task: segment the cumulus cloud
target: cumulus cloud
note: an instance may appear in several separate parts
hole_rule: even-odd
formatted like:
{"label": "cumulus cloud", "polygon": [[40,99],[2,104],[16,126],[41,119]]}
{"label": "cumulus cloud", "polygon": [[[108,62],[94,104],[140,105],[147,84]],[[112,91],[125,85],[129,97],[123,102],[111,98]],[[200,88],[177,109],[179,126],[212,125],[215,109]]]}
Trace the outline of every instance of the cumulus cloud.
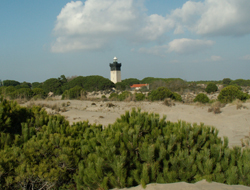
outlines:
{"label": "cumulus cloud", "polygon": [[84,5],[81,1],[67,3],[58,16],[54,30],[55,37],[57,37],[51,48],[53,52],[63,52],[81,49],[85,50],[94,49],[98,49],[113,43],[114,39],[120,38],[125,39],[131,42],[145,42],[159,39],[166,31],[172,29],[173,25],[169,20],[159,15],[151,15],[147,16],[145,13],[145,8],[142,0],[87,0]]}
{"label": "cumulus cloud", "polygon": [[246,55],[240,58],[243,60],[250,60],[250,54],[248,55]]}
{"label": "cumulus cloud", "polygon": [[212,57],[211,55],[211,60],[214,61],[218,61],[222,60],[222,57],[220,56],[213,55]]}
{"label": "cumulus cloud", "polygon": [[54,34],[58,37],[53,45],[52,43],[52,52],[63,52],[72,50],[83,49],[98,49],[104,46],[109,43],[113,43],[109,41],[118,34],[120,35],[124,35],[131,30],[136,23],[137,19],[139,19],[139,4],[134,3],[133,0],[122,0],[118,1],[114,0],[87,0],[84,5],[81,1],[67,3],[65,7],[61,11],[57,18],[56,25],[54,29]]}
{"label": "cumulus cloud", "polygon": [[196,39],[196,40],[184,38],[180,39],[176,39],[169,43],[169,46],[168,51],[171,52],[182,53],[180,54],[188,53],[192,53],[205,50],[211,47],[214,43],[213,41],[209,40],[202,40]]}
{"label": "cumulus cloud", "polygon": [[206,0],[203,2],[198,2],[188,1],[183,5],[181,9],[177,9],[173,11],[169,16],[168,14],[168,19],[172,19],[175,24],[176,29],[175,33],[181,33],[186,29],[198,34],[203,35],[231,35],[229,36],[245,35],[250,33],[250,19],[249,15],[250,5],[250,0]]}
{"label": "cumulus cloud", "polygon": [[[73,1],[66,4],[57,17],[56,23],[53,32],[56,38],[51,47],[52,52],[64,52],[76,50],[85,50],[100,49],[112,45],[115,40],[120,39],[126,40],[131,43],[142,43],[156,41],[161,42],[169,31],[175,34],[185,33],[186,31],[190,31],[196,34],[204,36],[209,35],[228,35],[230,36],[245,35],[250,33],[250,19],[249,15],[250,5],[250,0],[218,0],[188,1],[180,8],[174,10],[169,14],[162,16],[157,14],[147,15],[143,0],[86,0],[84,4],[82,1]],[[186,42],[178,40],[173,42],[171,47],[172,51],[180,52],[185,51],[175,47],[176,43],[186,44],[192,42]],[[200,43],[198,40],[194,43]]]}

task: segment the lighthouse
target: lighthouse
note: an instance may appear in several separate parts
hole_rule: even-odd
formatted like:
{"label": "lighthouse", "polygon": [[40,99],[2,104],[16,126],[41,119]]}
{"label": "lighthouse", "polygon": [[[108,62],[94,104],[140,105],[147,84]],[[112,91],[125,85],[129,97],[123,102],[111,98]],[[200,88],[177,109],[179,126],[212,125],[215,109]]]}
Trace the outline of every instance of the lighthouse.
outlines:
{"label": "lighthouse", "polygon": [[110,76],[110,80],[114,83],[121,82],[121,63],[116,62],[119,60],[115,57],[114,56],[113,63],[110,63],[110,69],[111,67]]}

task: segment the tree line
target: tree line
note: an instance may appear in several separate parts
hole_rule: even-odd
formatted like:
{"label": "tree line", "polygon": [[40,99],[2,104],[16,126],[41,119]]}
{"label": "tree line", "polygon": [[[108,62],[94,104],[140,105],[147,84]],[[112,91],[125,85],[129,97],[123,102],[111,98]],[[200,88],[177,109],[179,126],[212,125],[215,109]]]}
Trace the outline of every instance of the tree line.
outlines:
{"label": "tree line", "polygon": [[[96,75],[90,76],[77,76],[67,79],[64,74],[57,78],[52,78],[48,79],[43,82],[36,82],[30,83],[25,81],[21,83],[17,81],[13,80],[5,80],[1,82],[0,89],[0,95],[4,95],[10,97],[11,99],[24,98],[30,99],[31,98],[37,99],[40,98],[46,98],[49,92],[53,92],[55,96],[56,95],[62,95],[65,97],[69,97],[72,93],[72,97],[79,96],[79,94],[86,94],[87,92],[98,91],[109,91],[114,88],[121,91],[130,90],[130,86],[134,84],[149,84],[151,90],[155,90],[160,87],[166,87],[170,90],[174,92],[179,92],[184,90],[182,89],[194,89],[198,87],[196,85],[201,83],[206,84],[212,83],[215,84],[222,84],[225,86],[231,85],[240,86],[250,86],[250,80],[246,80],[242,79],[232,80],[229,78],[225,78],[220,81],[200,81],[188,82],[182,79],[178,78],[161,78],[147,77],[141,80],[135,78],[131,78],[125,79],[115,84],[108,79],[101,76]],[[145,87],[140,90],[143,91],[147,91],[149,90]]]}

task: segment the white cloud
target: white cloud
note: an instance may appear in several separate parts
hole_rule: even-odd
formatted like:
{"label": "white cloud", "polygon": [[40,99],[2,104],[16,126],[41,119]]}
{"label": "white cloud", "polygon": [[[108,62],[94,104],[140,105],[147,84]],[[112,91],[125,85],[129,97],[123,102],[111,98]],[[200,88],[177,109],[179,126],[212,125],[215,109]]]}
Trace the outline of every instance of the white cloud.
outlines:
{"label": "white cloud", "polygon": [[218,61],[222,60],[222,57],[220,56],[213,55],[212,57],[211,55],[211,60],[214,61]]}
{"label": "white cloud", "polygon": [[120,38],[129,40],[129,41],[134,43],[151,41],[160,39],[163,34],[174,27],[171,21],[159,15],[154,14],[154,15],[147,16],[142,0],[87,0],[84,5],[81,1],[67,3],[58,16],[54,30],[54,33],[57,38],[50,49],[54,52],[63,52],[82,49],[85,50],[102,48],[108,45],[112,44],[113,40]]}
{"label": "white cloud", "polygon": [[250,54],[248,55],[246,55],[240,58],[243,60],[250,60]]}
{"label": "white cloud", "polygon": [[195,40],[191,39],[184,38],[180,39],[176,39],[169,43],[169,46],[168,51],[171,52],[182,53],[180,54],[187,53],[194,53],[196,52],[205,50],[211,47],[214,43],[213,41],[207,40],[198,40],[200,39]]}
{"label": "white cloud", "polygon": [[[173,10],[169,15],[163,16],[157,14],[147,15],[144,5],[144,0],[86,0],[85,3],[79,1],[67,3],[60,13],[57,17],[56,24],[53,31],[56,38],[51,47],[51,51],[56,52],[64,52],[76,50],[85,50],[100,49],[108,46],[112,46],[113,42],[119,39],[124,39],[132,43],[138,43],[156,41],[162,43],[167,32],[173,31],[176,34],[185,33],[187,30],[200,35],[228,35],[233,36],[250,34],[250,19],[249,15],[250,7],[250,0],[215,0],[193,1],[187,1],[181,8]],[[174,47],[175,43],[182,43],[182,47],[185,43],[180,41],[174,41],[171,45],[172,51],[181,52],[185,50],[177,48],[179,47]]]}
{"label": "white cloud", "polygon": [[229,35],[234,36],[241,35],[245,35],[250,33],[250,19],[249,15],[250,7],[250,0],[205,0],[203,3],[199,2],[187,1],[181,9],[177,9],[172,12],[167,18],[172,19],[175,24],[176,29],[175,33],[179,33],[185,29],[185,28],[198,34],[205,35]]}
{"label": "white cloud", "polygon": [[81,1],[67,3],[65,7],[61,11],[57,18],[56,25],[54,29],[54,33],[57,37],[56,41],[52,45],[52,52],[64,52],[74,50],[82,49],[86,50],[91,49],[98,49],[108,44],[112,43],[112,39],[119,37],[128,37],[132,30],[132,29],[137,27],[137,23],[141,16],[143,8],[143,6],[140,1],[126,0],[87,0],[84,5]]}

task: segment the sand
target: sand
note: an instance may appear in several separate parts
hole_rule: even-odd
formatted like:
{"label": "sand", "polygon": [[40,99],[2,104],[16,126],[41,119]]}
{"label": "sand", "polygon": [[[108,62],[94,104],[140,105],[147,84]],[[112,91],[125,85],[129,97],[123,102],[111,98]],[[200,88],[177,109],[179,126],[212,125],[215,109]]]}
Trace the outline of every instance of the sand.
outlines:
{"label": "sand", "polygon": [[[168,120],[174,122],[181,120],[191,123],[196,123],[198,124],[203,123],[209,126],[213,126],[219,130],[219,137],[227,136],[229,139],[229,147],[237,146],[241,146],[241,140],[247,136],[249,136],[250,128],[250,102],[242,104],[246,108],[236,109],[236,104],[227,104],[225,107],[221,108],[221,113],[215,114],[212,112],[208,112],[208,106],[193,104],[188,105],[181,103],[176,103],[175,106],[169,107],[163,104],[163,102],[124,102],[110,101],[64,100],[54,99],[56,100],[48,101],[47,100],[31,102],[37,104],[56,105],[61,108],[63,103],[69,105],[65,107],[66,111],[64,112],[58,112],[62,115],[72,124],[75,122],[87,120],[92,124],[102,124],[104,127],[115,122],[117,118],[127,110],[131,111],[134,108],[139,108],[143,111],[157,113],[161,116],[166,115]],[[195,184],[189,184],[184,182],[171,184],[149,184],[146,189],[149,190],[166,190],[170,189],[181,190],[189,190],[194,189],[211,190],[228,189],[226,190],[250,189],[250,187],[240,186],[230,186],[223,184],[213,182],[209,183],[203,180]],[[140,186],[128,189],[132,190],[139,190],[144,189]],[[55,113],[55,111],[48,108],[46,110],[51,113]],[[112,107],[108,107],[109,102],[115,105]],[[28,101],[25,105],[31,104]]]}
{"label": "sand", "polygon": [[[148,184],[145,189],[143,189],[142,185],[135,187],[119,189],[121,190],[250,190],[250,187],[248,187],[240,185],[229,185],[213,182],[210,183],[205,180],[203,180],[194,184],[190,184],[185,182],[172,183],[168,184],[158,184],[152,183],[154,184]],[[117,189],[112,189],[115,190],[119,190]]]}

